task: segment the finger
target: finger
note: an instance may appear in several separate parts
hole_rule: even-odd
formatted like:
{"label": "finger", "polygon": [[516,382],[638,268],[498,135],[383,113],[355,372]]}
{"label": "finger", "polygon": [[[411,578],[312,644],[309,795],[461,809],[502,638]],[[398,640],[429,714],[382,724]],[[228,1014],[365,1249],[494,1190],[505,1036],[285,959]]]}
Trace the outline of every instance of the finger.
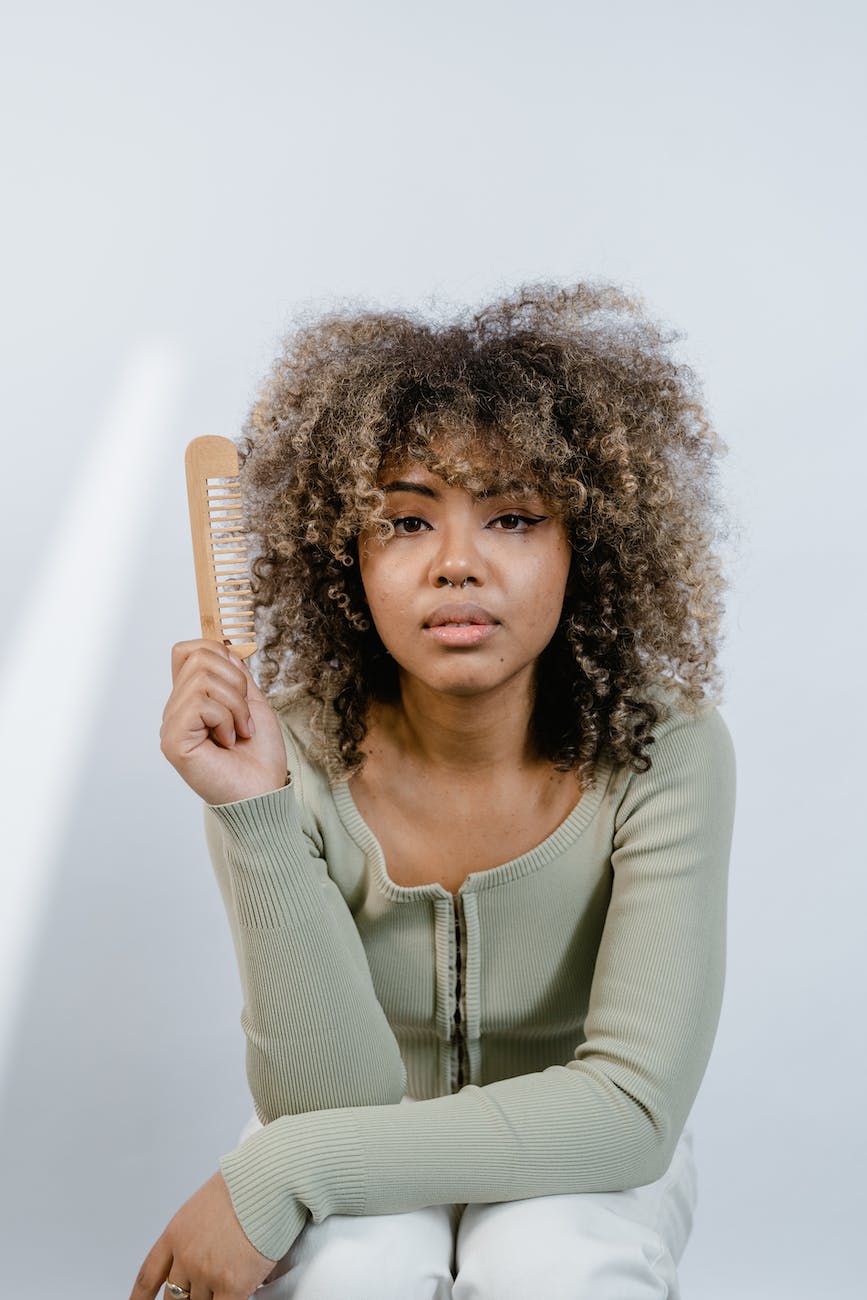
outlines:
{"label": "finger", "polygon": [[172,661],[173,681],[176,688],[179,684],[203,670],[209,670],[225,677],[226,681],[236,688],[240,696],[270,706],[268,699],[261,691],[246,661],[235,654],[227,640],[223,642],[206,640],[195,642],[181,642],[172,647]]}
{"label": "finger", "polygon": [[245,676],[248,697],[267,703],[267,698],[263,693],[258,685],[247,660],[239,657],[231,648],[228,642],[224,641],[232,663],[240,667]]}
{"label": "finger", "polygon": [[168,1276],[172,1261],[172,1253],[167,1244],[161,1238],[151,1250],[142,1265],[131,1292],[129,1300],[154,1300],[161,1287]]}
{"label": "finger", "polygon": [[202,639],[177,642],[173,645],[171,651],[171,670],[174,684],[189,659],[195,652],[221,643]]}
{"label": "finger", "polygon": [[[179,1280],[181,1276],[186,1276],[183,1270],[173,1263],[163,1291],[161,1300],[175,1300],[175,1296],[169,1288],[169,1283],[179,1287],[188,1294],[191,1300],[197,1300],[197,1293],[195,1288],[189,1280],[183,1282]],[[203,1293],[207,1298],[211,1293],[207,1287]]]}
{"label": "finger", "polygon": [[[241,662],[238,656],[232,654],[227,646],[220,640],[200,638],[202,639],[178,642],[173,645],[171,651],[171,664],[173,683],[183,674],[187,674],[195,668],[196,664],[207,663],[214,659],[218,664],[231,665],[240,669]],[[191,659],[195,661],[191,669],[189,665]]]}
{"label": "finger", "polygon": [[[189,734],[200,733],[202,724],[209,730],[220,728],[219,739],[225,745],[231,743],[233,731],[248,738],[256,731],[252,721],[251,702],[248,697],[248,680],[242,671],[225,660],[208,655],[204,664],[199,659],[188,677],[180,675],[163,711],[164,728]],[[178,738],[182,741],[186,738],[182,735]]]}
{"label": "finger", "polygon": [[171,759],[179,753],[184,756],[193,748],[198,748],[209,736],[222,747],[231,748],[234,744],[236,736],[235,716],[230,708],[215,698],[197,691],[191,701],[185,695],[176,700],[172,708],[168,710],[160,731],[161,749]]}
{"label": "finger", "polygon": [[[253,734],[251,706],[246,694],[245,684],[239,686],[234,669],[231,681],[220,671],[211,671],[210,666],[207,671],[199,673],[191,685],[192,697],[182,690],[178,698],[178,703],[189,704],[211,728],[228,722],[228,727],[224,726],[221,740],[226,743],[232,731],[247,737]],[[215,705],[220,706],[225,713],[218,709],[215,716]]]}

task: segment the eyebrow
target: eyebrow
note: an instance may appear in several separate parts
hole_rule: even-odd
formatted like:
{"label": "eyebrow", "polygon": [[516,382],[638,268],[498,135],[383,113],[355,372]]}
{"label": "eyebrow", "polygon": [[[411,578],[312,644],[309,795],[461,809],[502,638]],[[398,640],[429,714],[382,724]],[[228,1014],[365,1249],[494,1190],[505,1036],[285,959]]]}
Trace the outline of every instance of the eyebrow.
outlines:
{"label": "eyebrow", "polygon": [[[538,490],[534,485],[518,481],[514,481],[501,488],[492,488],[484,489],[480,492],[471,494],[476,500],[485,500],[493,497],[513,495],[517,494],[534,496],[538,494]],[[439,501],[441,494],[427,485],[412,481],[398,480],[382,485],[382,490],[386,493],[405,492],[418,494]]]}

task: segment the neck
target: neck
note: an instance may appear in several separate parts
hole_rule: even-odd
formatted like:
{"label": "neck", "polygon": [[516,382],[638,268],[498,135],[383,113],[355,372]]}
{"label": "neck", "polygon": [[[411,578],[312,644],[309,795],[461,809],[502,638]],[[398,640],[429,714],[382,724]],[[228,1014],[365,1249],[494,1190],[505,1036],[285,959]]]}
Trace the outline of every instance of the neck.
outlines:
{"label": "neck", "polygon": [[409,680],[401,673],[400,700],[389,706],[390,730],[394,739],[407,758],[434,773],[460,773],[463,777],[520,770],[539,761],[533,741],[531,723],[535,694],[532,673],[487,692],[471,696],[453,696],[432,690],[415,679]]}

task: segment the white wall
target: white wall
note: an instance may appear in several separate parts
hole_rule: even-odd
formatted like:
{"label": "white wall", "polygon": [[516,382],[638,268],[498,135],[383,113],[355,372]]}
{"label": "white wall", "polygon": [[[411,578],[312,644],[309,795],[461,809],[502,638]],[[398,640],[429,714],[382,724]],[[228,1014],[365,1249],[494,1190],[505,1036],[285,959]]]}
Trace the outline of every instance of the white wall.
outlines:
{"label": "white wall", "polygon": [[127,1294],[141,1259],[178,1205],[212,1172],[248,1114],[234,955],[204,845],[199,804],[158,752],[172,642],[198,634],[182,465],[186,441],[205,431],[235,436],[280,334],[298,306],[325,307],[357,295],[374,304],[478,303],[525,280],[606,276],[643,293],[653,314],[686,332],[681,352],[703,374],[709,409],[730,448],[724,478],[742,529],[731,555],[724,714],[736,740],[740,784],[731,876],[728,984],[718,1040],[694,1113],[700,1180],[699,1217],[680,1272],[687,1299],[791,1300],[856,1296],[856,1203],[866,1153],[861,1103],[864,873],[861,661],[864,640],[861,380],[864,350],[863,8],[852,3],[577,3],[447,0],[438,4],[158,0],[145,4],[48,1],[7,16],[0,67],[6,124],[2,352],[7,562],[0,573],[6,613],[2,673],[4,841],[0,1129],[4,1295],[100,1300]]}

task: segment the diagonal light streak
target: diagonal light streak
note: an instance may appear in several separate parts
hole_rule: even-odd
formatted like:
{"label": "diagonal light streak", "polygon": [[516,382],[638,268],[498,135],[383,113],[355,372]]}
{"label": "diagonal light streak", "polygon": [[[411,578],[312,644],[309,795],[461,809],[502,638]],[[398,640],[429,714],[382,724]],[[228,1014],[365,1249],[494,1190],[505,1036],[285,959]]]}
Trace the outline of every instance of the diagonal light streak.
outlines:
{"label": "diagonal light streak", "polygon": [[[0,867],[0,1079],[4,1073],[22,992],[76,790],[76,778],[98,711],[105,664],[117,639],[119,622],[128,606],[125,590],[137,552],[144,543],[149,506],[156,492],[156,477],[178,399],[181,366],[173,350],[160,341],[140,346],[129,358],[63,508],[41,570],[31,582],[0,673],[0,717],[4,736],[0,745],[3,857]],[[62,708],[51,705],[60,696]]]}

